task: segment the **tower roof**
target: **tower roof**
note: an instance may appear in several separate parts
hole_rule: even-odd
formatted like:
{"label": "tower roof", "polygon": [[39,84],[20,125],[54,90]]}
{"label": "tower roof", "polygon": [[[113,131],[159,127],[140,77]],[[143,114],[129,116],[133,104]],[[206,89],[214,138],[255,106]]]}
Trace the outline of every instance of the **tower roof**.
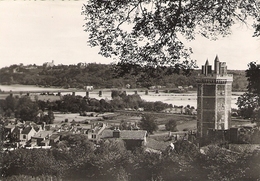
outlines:
{"label": "tower roof", "polygon": [[208,58],[205,63],[205,67],[207,65],[209,65]]}
{"label": "tower roof", "polygon": [[217,56],[216,54],[215,61],[215,62],[219,62],[218,54]]}

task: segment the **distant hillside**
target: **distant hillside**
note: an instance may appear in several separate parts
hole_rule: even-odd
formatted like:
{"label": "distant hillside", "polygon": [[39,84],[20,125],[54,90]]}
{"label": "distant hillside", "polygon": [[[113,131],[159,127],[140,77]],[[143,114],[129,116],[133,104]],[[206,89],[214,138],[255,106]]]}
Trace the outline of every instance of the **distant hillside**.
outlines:
{"label": "distant hillside", "polygon": [[[82,88],[85,86],[94,86],[94,88],[122,88],[130,85],[132,89],[133,88],[141,87],[158,86],[158,85],[167,87],[168,88],[175,88],[179,86],[187,86],[191,85],[196,88],[196,83],[195,79],[198,74],[200,70],[193,70],[190,76],[174,74],[157,77],[143,77],[137,74],[133,76],[134,75],[126,75],[119,77],[115,77],[114,74],[113,65],[91,63],[87,64],[79,63],[76,65],[59,65],[51,67],[32,65],[14,65],[0,69],[0,84],[5,85],[16,84],[31,85],[46,86],[44,87],[52,86],[56,86],[66,88],[74,87],[75,88]],[[245,76],[245,71],[237,70],[230,70],[228,72],[234,75],[233,90],[238,91],[245,90],[247,85],[247,80]]]}

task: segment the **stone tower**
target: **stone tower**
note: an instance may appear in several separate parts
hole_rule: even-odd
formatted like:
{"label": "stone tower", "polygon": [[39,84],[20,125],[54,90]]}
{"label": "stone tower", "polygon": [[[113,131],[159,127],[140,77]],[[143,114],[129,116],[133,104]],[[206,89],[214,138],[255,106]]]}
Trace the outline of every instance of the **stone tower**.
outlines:
{"label": "stone tower", "polygon": [[233,76],[232,74],[227,74],[227,67],[225,62],[220,62],[217,55],[215,59],[214,66],[215,66],[213,72],[211,66],[207,60],[204,66],[202,66],[202,73],[198,76],[197,81],[198,86],[197,95],[197,128],[198,136],[201,137],[208,135],[208,130],[226,130],[230,128],[231,118],[231,95]]}

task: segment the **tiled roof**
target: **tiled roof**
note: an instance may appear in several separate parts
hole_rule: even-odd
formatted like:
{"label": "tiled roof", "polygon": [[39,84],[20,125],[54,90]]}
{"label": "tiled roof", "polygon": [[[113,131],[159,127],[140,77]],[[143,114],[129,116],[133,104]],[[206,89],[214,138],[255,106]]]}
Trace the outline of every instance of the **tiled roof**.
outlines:
{"label": "tiled roof", "polygon": [[37,132],[40,130],[39,126],[35,125],[33,125],[34,130]]}
{"label": "tiled roof", "polygon": [[29,134],[30,130],[31,132],[32,127],[28,126],[30,127],[26,127],[22,130],[21,134]]}
{"label": "tiled roof", "polygon": [[124,130],[120,132],[120,138],[125,139],[141,140],[142,140],[146,137],[147,131],[141,130],[134,131],[130,130]]}
{"label": "tiled roof", "polygon": [[15,125],[8,125],[4,127],[7,129],[11,129],[15,127]]}
{"label": "tiled roof", "polygon": [[166,149],[170,144],[170,142],[158,141],[151,138],[147,138],[146,147],[156,150],[158,150],[162,151]]}
{"label": "tiled roof", "polygon": [[101,134],[101,138],[112,138],[113,136],[113,130],[104,130]]}
{"label": "tiled roof", "polygon": [[[144,140],[145,136],[146,138],[147,131],[141,130],[121,130],[120,133],[120,137],[119,137],[120,139],[131,140]],[[106,138],[113,138],[113,130],[104,130],[101,135],[101,138],[105,139]]]}
{"label": "tiled roof", "polygon": [[58,134],[53,134],[50,136],[50,140],[53,140],[58,138],[59,137],[61,136]]}
{"label": "tiled roof", "polygon": [[44,138],[53,133],[52,131],[38,131],[40,132],[36,133],[37,134],[34,136],[32,137],[37,138]]}

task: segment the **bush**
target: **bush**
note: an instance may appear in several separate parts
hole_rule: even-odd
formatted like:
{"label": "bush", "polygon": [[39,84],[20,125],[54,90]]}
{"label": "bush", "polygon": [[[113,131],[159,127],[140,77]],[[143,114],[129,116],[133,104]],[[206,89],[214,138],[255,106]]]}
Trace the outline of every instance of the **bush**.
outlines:
{"label": "bush", "polygon": [[168,131],[170,131],[174,132],[178,131],[177,128],[177,122],[174,120],[173,119],[169,120],[165,125],[165,129]]}
{"label": "bush", "polygon": [[155,131],[158,130],[158,127],[154,119],[151,115],[147,114],[143,115],[140,123],[140,127],[144,130],[145,130],[149,133],[151,134]]}

